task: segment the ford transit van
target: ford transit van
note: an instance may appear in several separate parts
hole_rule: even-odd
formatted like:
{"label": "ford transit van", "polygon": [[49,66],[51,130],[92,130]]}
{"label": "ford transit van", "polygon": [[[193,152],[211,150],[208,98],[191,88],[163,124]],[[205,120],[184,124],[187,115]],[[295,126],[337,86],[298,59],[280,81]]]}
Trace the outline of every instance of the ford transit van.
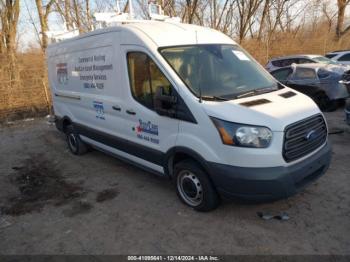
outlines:
{"label": "ford transit van", "polygon": [[174,183],[178,196],[185,204],[199,211],[206,211],[216,208],[222,198],[258,201],[269,201],[291,196],[325,173],[330,163],[331,155],[326,122],[317,105],[308,97],[279,83],[243,49],[229,37],[215,30],[188,24],[154,21],[141,21],[125,23],[84,34],[49,46],[47,52],[48,70],[57,128],[66,134],[68,146],[71,152],[78,155],[85,153],[90,146],[150,171],[170,178]]}

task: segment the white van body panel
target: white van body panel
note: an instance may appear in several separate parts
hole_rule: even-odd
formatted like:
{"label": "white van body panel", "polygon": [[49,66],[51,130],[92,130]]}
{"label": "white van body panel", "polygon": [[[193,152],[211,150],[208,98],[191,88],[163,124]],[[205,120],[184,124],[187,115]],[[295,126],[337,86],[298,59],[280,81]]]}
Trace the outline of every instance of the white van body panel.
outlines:
{"label": "white van body panel", "polygon": [[[220,177],[229,176],[230,184],[225,179],[221,181],[215,171],[210,175],[217,176],[216,186],[227,192],[241,182],[244,189],[249,178],[255,183],[253,189],[259,189],[255,194],[264,195],[257,186],[262,181],[271,180],[274,188],[278,188],[281,179],[294,191],[295,186],[289,173],[297,174],[316,169],[322,164],[325,170],[328,164],[319,160],[318,152],[329,150],[323,145],[309,154],[287,163],[282,154],[284,143],[285,127],[311,116],[321,114],[314,102],[308,97],[294,90],[292,97],[284,98],[279,95],[292,90],[286,87],[278,91],[227,101],[205,101],[195,96],[159,52],[159,48],[180,45],[218,44],[235,45],[234,41],[218,31],[193,25],[165,22],[145,21],[143,22],[132,22],[118,26],[94,31],[62,42],[50,45],[47,50],[49,80],[52,93],[55,115],[60,118],[66,118],[77,127],[87,129],[86,134],[79,134],[83,141],[103,151],[120,157],[164,175],[171,175],[172,151],[183,150],[187,155],[214,167],[220,164]],[[130,83],[127,56],[128,52],[142,52],[151,59],[165,76],[178,96],[182,100],[194,120],[187,120],[161,115],[136,101],[132,94]],[[217,128],[213,124],[211,117],[240,124],[269,127],[273,134],[271,144],[266,148],[249,148],[223,144]],[[268,103],[249,107],[240,104],[258,99],[267,99]],[[316,158],[308,164],[303,160]],[[281,197],[285,192],[279,192],[276,196]],[[269,191],[271,187],[266,187],[265,191]],[[302,163],[301,168],[295,165]]]}
{"label": "white van body panel", "polygon": [[[288,91],[292,91],[292,89],[286,87],[282,90],[247,98],[238,99],[220,103],[220,104],[210,101],[203,101],[203,106],[208,115],[232,122],[252,125],[264,126],[268,126],[272,131],[283,132],[286,126],[299,120],[315,114],[319,113],[319,109],[313,105],[312,99],[306,96],[301,94],[288,98],[288,103],[286,103],[286,99],[279,95]],[[257,100],[260,99],[265,99],[271,102],[268,103],[248,108],[240,103]],[[227,114],[227,112],[233,108],[234,114]],[[293,104],[297,104],[299,106],[291,108]],[[244,122],[242,123],[242,117],[244,114]],[[298,92],[293,90],[296,94]]]}
{"label": "white van body panel", "polygon": [[[225,102],[204,101],[200,103],[158,52],[158,48],[164,46],[217,43],[226,44],[236,44],[233,40],[214,30],[192,25],[150,21],[143,23],[131,23],[118,28],[108,28],[89,33],[82,37],[77,37],[58,44],[51,45],[47,52],[50,58],[49,67],[49,77],[54,91],[58,94],[80,97],[80,100],[54,97],[54,103],[56,114],[60,116],[69,116],[72,120],[88,126],[92,124],[97,130],[159,150],[165,154],[169,148],[176,146],[186,146],[200,153],[207,161],[242,166],[275,166],[288,165],[283,159],[280,149],[283,141],[283,135],[278,133],[283,131],[286,126],[299,120],[320,112],[310,98],[300,93],[289,99],[288,104],[279,94],[288,91],[288,87],[279,91],[252,97],[233,100]],[[161,116],[137,103],[132,97],[129,84],[127,65],[125,61],[126,53],[132,51],[139,51],[147,53],[157,64],[186,103],[198,122],[198,125],[180,121]],[[273,141],[269,148],[261,150],[246,148],[234,147],[223,145],[216,129],[208,116],[214,117],[237,123],[255,125],[268,126],[274,133]],[[103,92],[93,88],[83,89],[78,73],[72,67],[80,65],[73,60],[101,54],[106,54],[106,64],[112,64],[114,69],[106,71],[107,79]],[[137,110],[149,116],[153,114],[153,120],[158,123],[167,122],[160,134],[166,134],[157,145],[131,136],[131,126],[136,126],[139,119],[128,115],[117,113],[112,110],[112,105],[117,105],[124,109],[133,103]],[[67,60],[70,85],[60,84],[52,73],[56,71],[56,65]],[[249,108],[238,104],[260,98],[269,99],[271,103]],[[90,116],[96,114],[92,105],[95,101],[103,103],[104,118],[103,122],[97,115],[93,120]],[[201,128],[201,136],[197,136],[199,126],[206,126],[205,130]],[[292,109],[293,104],[301,105]],[[171,129],[179,129],[175,134]],[[121,88],[112,88],[119,85]],[[235,112],[234,114],[225,112]]]}

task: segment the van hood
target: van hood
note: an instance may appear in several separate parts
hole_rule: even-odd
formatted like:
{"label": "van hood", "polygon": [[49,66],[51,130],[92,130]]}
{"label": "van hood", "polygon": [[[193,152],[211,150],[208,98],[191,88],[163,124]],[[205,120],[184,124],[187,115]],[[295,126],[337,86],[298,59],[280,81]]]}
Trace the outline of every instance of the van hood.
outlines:
{"label": "van hood", "polygon": [[283,132],[286,126],[293,123],[313,115],[321,113],[319,109],[312,99],[307,96],[287,87],[280,90],[255,96],[227,101],[203,101],[202,105],[208,115],[214,117],[227,121],[244,124],[263,126],[265,126],[276,132]]}

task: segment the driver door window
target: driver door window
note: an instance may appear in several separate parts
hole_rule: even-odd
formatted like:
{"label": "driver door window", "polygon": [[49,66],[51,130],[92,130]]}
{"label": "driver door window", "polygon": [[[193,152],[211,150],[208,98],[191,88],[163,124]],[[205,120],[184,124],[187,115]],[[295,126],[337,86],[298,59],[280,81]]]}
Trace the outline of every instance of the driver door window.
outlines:
{"label": "driver door window", "polygon": [[146,107],[152,110],[154,109],[154,99],[158,89],[162,87],[165,94],[171,94],[171,84],[151,58],[147,54],[140,52],[129,52],[127,55],[129,77],[130,81],[130,85],[132,94],[135,100]]}

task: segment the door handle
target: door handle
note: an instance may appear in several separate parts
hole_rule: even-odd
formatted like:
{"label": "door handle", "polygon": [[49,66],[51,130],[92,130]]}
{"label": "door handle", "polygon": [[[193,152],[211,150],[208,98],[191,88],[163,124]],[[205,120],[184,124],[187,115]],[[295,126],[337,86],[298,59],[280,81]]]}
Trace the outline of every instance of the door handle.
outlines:
{"label": "door handle", "polygon": [[112,109],[117,111],[121,111],[121,107],[120,107],[116,105],[112,106]]}
{"label": "door handle", "polygon": [[127,113],[131,115],[136,115],[136,112],[130,109],[126,110],[126,114]]}

